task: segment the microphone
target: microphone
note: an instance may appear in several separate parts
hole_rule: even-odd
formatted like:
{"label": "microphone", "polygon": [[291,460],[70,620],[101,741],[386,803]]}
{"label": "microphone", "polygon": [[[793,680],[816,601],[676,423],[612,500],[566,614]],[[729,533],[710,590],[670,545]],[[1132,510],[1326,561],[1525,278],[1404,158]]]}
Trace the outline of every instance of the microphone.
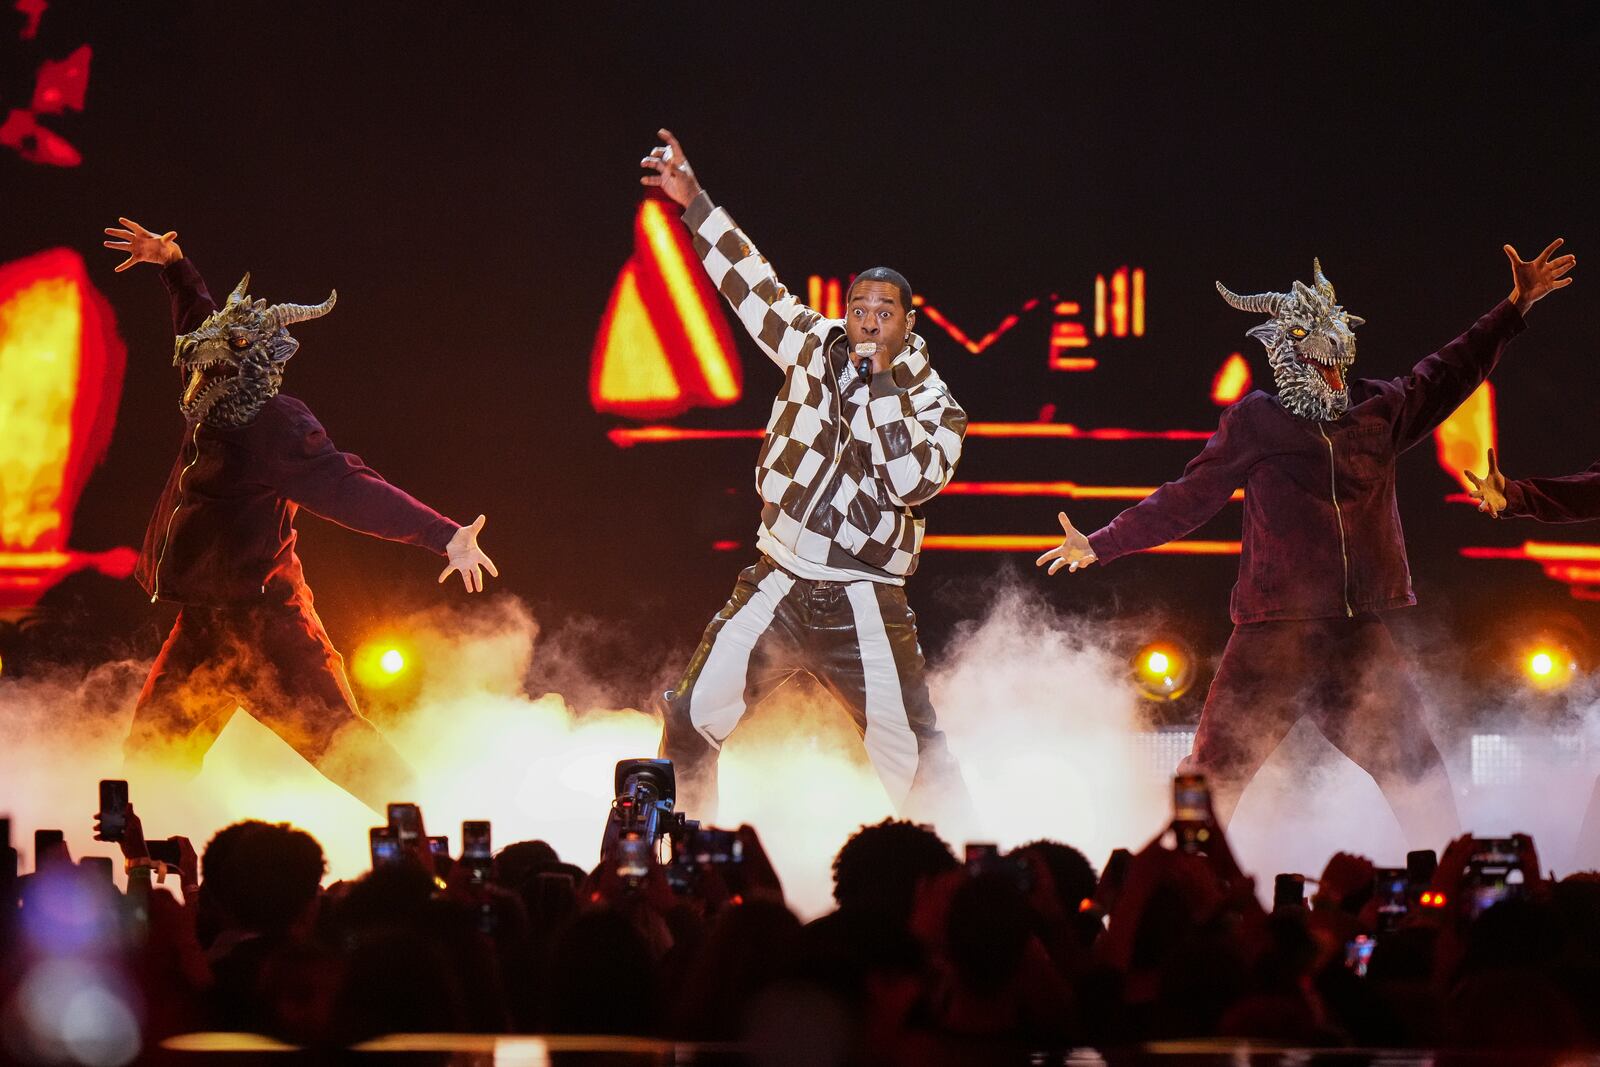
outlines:
{"label": "microphone", "polygon": [[872,361],[878,347],[875,342],[861,342],[854,347],[855,367],[859,376],[864,380],[870,381],[872,373]]}

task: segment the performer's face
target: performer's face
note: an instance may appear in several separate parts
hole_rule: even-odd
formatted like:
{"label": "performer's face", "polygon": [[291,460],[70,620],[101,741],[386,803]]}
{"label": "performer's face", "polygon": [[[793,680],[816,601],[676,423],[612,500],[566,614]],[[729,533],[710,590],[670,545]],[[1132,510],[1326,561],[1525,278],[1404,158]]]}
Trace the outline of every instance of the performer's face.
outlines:
{"label": "performer's face", "polygon": [[905,346],[907,337],[915,323],[915,311],[903,306],[899,288],[888,282],[870,280],[859,282],[851,288],[845,317],[847,337],[851,347],[864,342],[875,342],[887,360],[892,360]]}

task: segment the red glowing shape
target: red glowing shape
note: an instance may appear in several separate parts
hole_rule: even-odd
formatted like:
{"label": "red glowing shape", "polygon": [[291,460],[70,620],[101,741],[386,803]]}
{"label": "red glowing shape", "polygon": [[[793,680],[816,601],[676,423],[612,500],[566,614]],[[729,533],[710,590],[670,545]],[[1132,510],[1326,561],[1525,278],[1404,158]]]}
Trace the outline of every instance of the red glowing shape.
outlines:
{"label": "red glowing shape", "polygon": [[43,14],[49,7],[47,0],[16,0],[12,8],[26,17],[27,21],[19,33],[19,39],[24,40],[32,40],[36,38],[41,18]]}
{"label": "red glowing shape", "polygon": [[0,145],[13,149],[28,162],[64,167],[78,166],[82,161],[82,154],[64,138],[40,125],[32,112],[13,109],[0,127]]}
{"label": "red glowing shape", "polygon": [[83,111],[88,84],[92,51],[90,45],[82,45],[64,59],[57,61],[46,61],[41,64],[37,75],[31,110],[37,115],[58,114],[65,110]]}
{"label": "red glowing shape", "polygon": [[720,299],[701,267],[687,231],[669,215],[663,201],[653,198],[643,201],[635,220],[635,251],[621,271],[602,320],[591,357],[590,396],[594,410],[640,418],[673,416],[695,406],[725,406],[740,399],[743,375]]}
{"label": "red glowing shape", "polygon": [[114,314],[91,284],[79,254],[61,247],[0,266],[0,610],[30,607],[54,583],[74,571],[90,566],[118,578],[130,574],[135,554],[125,547],[94,555],[69,550],[72,516],[91,471],[102,460],[114,426],[125,362],[125,349],[116,332]]}

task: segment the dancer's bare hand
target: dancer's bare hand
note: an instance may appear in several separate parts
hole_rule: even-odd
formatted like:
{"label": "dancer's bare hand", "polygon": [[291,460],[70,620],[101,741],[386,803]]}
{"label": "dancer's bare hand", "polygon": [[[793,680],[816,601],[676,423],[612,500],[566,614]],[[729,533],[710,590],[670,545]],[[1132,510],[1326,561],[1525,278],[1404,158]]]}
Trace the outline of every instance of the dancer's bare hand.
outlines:
{"label": "dancer's bare hand", "polygon": [[482,551],[477,542],[477,536],[486,523],[486,516],[480,514],[472,524],[459,528],[446,547],[449,563],[439,576],[438,582],[443,583],[452,572],[459,572],[468,592],[481,592],[485,586],[482,571],[486,569],[492,576],[499,577],[498,571],[492,560]]}
{"label": "dancer's bare hand", "polygon": [[1575,266],[1575,257],[1570,254],[1551,260],[1551,255],[1565,242],[1561,237],[1551,242],[1533,261],[1523,261],[1510,243],[1502,247],[1510,261],[1514,278],[1513,290],[1508,298],[1523,315],[1534,304],[1553,291],[1571,284],[1572,278],[1563,277]]}
{"label": "dancer's bare hand", "polygon": [[1472,484],[1469,494],[1477,503],[1477,509],[1497,519],[1508,504],[1505,495],[1506,479],[1498,468],[1495,448],[1490,448],[1487,452],[1487,473],[1481,478],[1469,470],[1462,472]]}
{"label": "dancer's bare hand", "polygon": [[640,177],[641,184],[657,188],[681,207],[687,207],[702,191],[680,143],[670,131],[664,128],[657,132],[665,144],[657,147],[639,162],[641,166],[654,172]]}
{"label": "dancer's bare hand", "polygon": [[115,272],[121,272],[138,263],[146,262],[164,266],[184,257],[183,253],[176,241],[177,231],[169,231],[163,234],[154,233],[131,219],[119,216],[120,228],[105,228],[104,233],[115,240],[102,241],[104,247],[127,253],[128,258],[114,268]]}
{"label": "dancer's bare hand", "polygon": [[1042,554],[1036,561],[1036,567],[1049,563],[1047,574],[1053,575],[1065,565],[1070,573],[1092,564],[1096,559],[1087,537],[1074,527],[1064,512],[1060,512],[1057,517],[1065,534],[1061,545]]}

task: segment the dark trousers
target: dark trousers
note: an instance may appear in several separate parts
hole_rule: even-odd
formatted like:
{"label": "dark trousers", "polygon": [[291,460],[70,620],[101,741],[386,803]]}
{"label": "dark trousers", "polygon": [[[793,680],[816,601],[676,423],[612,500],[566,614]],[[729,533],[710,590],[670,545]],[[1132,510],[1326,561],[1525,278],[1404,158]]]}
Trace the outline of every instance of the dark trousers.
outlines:
{"label": "dark trousers", "polygon": [[1415,847],[1443,847],[1434,837],[1459,824],[1443,761],[1424,723],[1422,697],[1386,624],[1375,614],[1358,617],[1245,624],[1235,627],[1209,691],[1190,756],[1183,768],[1207,774],[1218,818],[1226,823],[1247,783],[1301,717],[1309,717],[1323,735],[1376,781]]}
{"label": "dark trousers", "polygon": [[240,705],[336,783],[380,814],[388,802],[413,797],[416,783],[411,768],[370,721],[361,715],[345,675],[341,656],[333,647],[315,611],[309,588],[299,585],[279,590],[272,586],[261,600],[217,606],[185,606],[162,648],[139,697],[124,753],[132,765],[155,763],[197,774],[207,751]]}
{"label": "dark trousers", "polygon": [[876,771],[897,810],[917,820],[966,815],[971,807],[967,789],[935,719],[914,619],[901,587],[868,581],[842,582],[813,581],[795,577],[764,558],[741,573],[730,600],[710,623],[679,684],[666,694],[661,755],[674,761],[679,796],[678,809],[707,822],[716,816],[716,764],[721,745],[749,710],[802,670],[812,675],[849,711]]}

